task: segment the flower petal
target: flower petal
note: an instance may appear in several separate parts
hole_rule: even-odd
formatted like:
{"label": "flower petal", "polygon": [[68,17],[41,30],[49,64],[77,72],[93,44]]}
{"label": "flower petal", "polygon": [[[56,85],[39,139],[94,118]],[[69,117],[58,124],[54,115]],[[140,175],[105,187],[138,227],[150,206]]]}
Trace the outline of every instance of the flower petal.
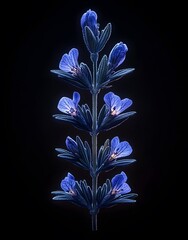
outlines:
{"label": "flower petal", "polygon": [[90,8],[89,10],[82,15],[81,20],[81,26],[83,31],[86,25],[87,26],[91,29],[95,36],[98,36],[99,34],[97,20],[97,16],[96,12],[91,10]]}
{"label": "flower petal", "polygon": [[78,60],[79,53],[78,50],[79,49],[73,48],[69,51],[70,61],[71,63],[74,68],[75,68],[79,67]]}
{"label": "flower petal", "polygon": [[127,98],[126,98],[122,100],[121,101],[121,105],[120,112],[122,112],[132,105],[132,103],[133,103],[131,99]]}
{"label": "flower petal", "polygon": [[72,174],[68,172],[67,176],[70,180],[71,179],[75,181],[75,178]]}
{"label": "flower petal", "polygon": [[114,46],[109,55],[109,59],[108,63],[111,70],[113,70],[117,68],[120,64],[122,64],[125,59],[126,55],[126,53],[128,50],[127,45],[121,42],[119,43],[118,43]]}
{"label": "flower petal", "polygon": [[117,156],[118,158],[123,157],[129,156],[132,152],[132,148],[128,142],[126,141],[124,141],[120,143],[119,142],[118,149],[116,149],[117,153]]}
{"label": "flower petal", "polygon": [[76,108],[77,108],[78,104],[80,100],[80,94],[78,92],[74,92],[73,95],[73,102]]}
{"label": "flower petal", "polygon": [[65,113],[69,113],[69,110],[72,109],[70,108],[75,109],[75,106],[72,99],[66,97],[62,97],[59,102],[57,107],[61,112]]}
{"label": "flower petal", "polygon": [[62,189],[66,192],[72,191],[74,189],[75,185],[75,180],[74,176],[70,173],[68,173],[66,177],[62,180],[60,185]]}
{"label": "flower petal", "polygon": [[108,92],[110,93],[105,94],[104,99],[105,102],[108,107],[111,108],[113,106],[119,105],[120,100],[121,100],[119,96],[116,95],[112,92]]}
{"label": "flower petal", "polygon": [[126,183],[124,183],[121,188],[119,193],[121,194],[125,194],[131,192],[131,190],[130,186]]}
{"label": "flower petal", "polygon": [[118,136],[114,137],[111,141],[111,154],[112,154],[118,145],[120,141]]}
{"label": "flower petal", "polygon": [[122,171],[121,173],[114,176],[111,181],[112,185],[112,188],[114,188],[118,190],[120,188],[121,188],[122,185],[126,182],[127,178],[126,174]]}
{"label": "flower petal", "polygon": [[59,64],[59,68],[63,71],[67,72],[71,72],[71,68],[72,68],[69,58],[69,55],[68,54],[64,54],[61,59]]}

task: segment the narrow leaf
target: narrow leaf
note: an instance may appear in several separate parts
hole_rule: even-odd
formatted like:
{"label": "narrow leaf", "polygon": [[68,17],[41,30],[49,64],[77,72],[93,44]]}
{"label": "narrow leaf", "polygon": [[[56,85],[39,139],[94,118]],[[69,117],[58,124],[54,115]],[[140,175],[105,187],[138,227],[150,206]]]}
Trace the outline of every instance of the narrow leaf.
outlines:
{"label": "narrow leaf", "polygon": [[91,30],[87,25],[84,30],[84,38],[86,46],[90,52],[94,53],[96,52],[96,48],[97,42],[96,38]]}
{"label": "narrow leaf", "polygon": [[115,72],[111,75],[109,77],[110,82],[116,81],[117,80],[130,73],[134,71],[136,69],[132,68],[128,68],[126,69],[122,69]]}
{"label": "narrow leaf", "polygon": [[110,37],[112,29],[112,27],[111,23],[108,23],[104,29],[104,30],[101,31],[100,39],[99,40],[97,50],[100,51],[104,48],[106,44]]}

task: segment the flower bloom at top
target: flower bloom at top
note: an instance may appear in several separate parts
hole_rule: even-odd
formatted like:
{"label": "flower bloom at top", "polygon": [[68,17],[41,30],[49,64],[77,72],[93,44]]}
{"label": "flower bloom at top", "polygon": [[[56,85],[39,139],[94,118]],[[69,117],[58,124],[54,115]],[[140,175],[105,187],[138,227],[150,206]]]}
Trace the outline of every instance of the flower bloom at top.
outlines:
{"label": "flower bloom at top", "polygon": [[113,92],[108,92],[110,93],[105,94],[104,99],[105,103],[109,109],[110,110],[110,114],[113,116],[119,115],[121,113],[125,110],[130,106],[132,105],[132,100],[131,100],[127,98],[126,98],[122,100],[121,100],[119,96],[114,94]]}
{"label": "flower bloom at top", "polygon": [[96,12],[91,10],[90,8],[89,10],[82,15],[81,20],[81,26],[83,31],[86,26],[90,28],[93,33],[96,37],[99,36],[99,29],[98,31],[99,27],[97,21],[97,16]]}
{"label": "flower bloom at top", "polygon": [[65,192],[70,194],[71,195],[76,195],[75,184],[75,177],[70,173],[68,173],[66,177],[62,180],[60,186],[61,184],[61,187]]}
{"label": "flower bloom at top", "polygon": [[[105,28],[101,31],[99,29],[99,25],[97,21],[97,16],[96,12],[90,9],[84,13],[81,18],[80,22],[82,30],[83,38],[86,46],[89,52],[94,54],[98,53],[103,49],[111,35],[111,31],[112,27],[111,28],[111,23],[108,23]],[[91,58],[94,60],[95,62],[95,58]]]}
{"label": "flower bloom at top", "polygon": [[73,75],[77,75],[80,71],[80,67],[78,63],[78,59],[79,53],[77,49],[76,48],[72,48],[69,52],[67,55],[67,53],[63,55],[60,61],[59,66],[60,69],[65,72],[72,73]]}
{"label": "flower bloom at top", "polygon": [[122,64],[126,57],[126,53],[128,50],[127,45],[121,42],[119,43],[117,43],[112,49],[109,55],[108,62],[109,70],[113,71],[115,69],[121,64]]}
{"label": "flower bloom at top", "polygon": [[58,105],[58,109],[62,112],[68,114],[72,116],[76,116],[77,114],[78,102],[79,104],[80,98],[80,94],[78,92],[74,92],[73,95],[73,99],[71,99],[67,97],[62,97],[59,102]]}
{"label": "flower bloom at top", "polygon": [[78,152],[78,146],[77,142],[70,137],[68,136],[66,139],[66,143],[65,141],[68,150],[74,154],[78,154],[79,150]]}
{"label": "flower bloom at top", "polygon": [[109,161],[112,161],[116,159],[128,156],[132,153],[132,149],[130,145],[127,141],[120,142],[119,137],[115,136],[117,137],[115,137],[111,140],[110,155]]}
{"label": "flower bloom at top", "polygon": [[126,183],[127,179],[127,175],[122,171],[121,173],[114,176],[111,181],[112,188],[111,193],[112,195],[119,194],[125,194],[130,192],[131,190],[130,186]]}

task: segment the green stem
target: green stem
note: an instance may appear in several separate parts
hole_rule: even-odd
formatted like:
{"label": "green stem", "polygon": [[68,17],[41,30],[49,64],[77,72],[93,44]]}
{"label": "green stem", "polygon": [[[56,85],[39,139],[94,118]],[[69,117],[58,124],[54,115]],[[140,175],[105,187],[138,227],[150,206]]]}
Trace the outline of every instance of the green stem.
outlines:
{"label": "green stem", "polygon": [[93,191],[92,205],[93,209],[92,210],[92,229],[93,231],[97,231],[97,212],[96,199],[98,180],[98,175],[96,174],[97,164],[97,101],[98,97],[96,73],[97,73],[97,63],[98,55],[96,54],[91,56],[91,59],[93,63],[93,82],[92,101],[92,115],[93,119],[92,132],[92,161],[93,165],[92,184],[92,193]]}

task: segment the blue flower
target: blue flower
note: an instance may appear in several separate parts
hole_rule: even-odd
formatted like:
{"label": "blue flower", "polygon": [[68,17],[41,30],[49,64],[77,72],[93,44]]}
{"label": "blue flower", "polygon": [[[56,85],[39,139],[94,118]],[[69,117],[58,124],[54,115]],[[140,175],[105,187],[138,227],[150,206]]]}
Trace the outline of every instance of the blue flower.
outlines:
{"label": "blue flower", "polygon": [[92,54],[92,61],[97,59],[98,57],[99,56],[95,54],[97,54],[103,49],[111,35],[111,31],[112,27],[111,28],[111,23],[108,23],[104,29],[100,32],[99,28],[99,24],[97,22],[97,16],[96,12],[90,9],[82,15],[81,20],[81,25],[83,36],[84,41],[89,52],[92,53],[94,53],[94,55]]}
{"label": "blue flower", "polygon": [[118,43],[114,46],[109,55],[108,62],[108,66],[110,71],[112,71],[117,68],[120,64],[122,64],[126,57],[126,53],[128,50],[127,45],[121,42],[119,43]]}
{"label": "blue flower", "polygon": [[58,105],[58,109],[62,112],[68,114],[72,116],[76,116],[77,114],[78,102],[79,104],[80,98],[80,94],[78,92],[74,92],[73,95],[73,99],[71,99],[67,97],[62,97],[59,102]]}
{"label": "blue flower", "polygon": [[70,173],[68,173],[66,177],[61,181],[60,186],[62,190],[52,191],[51,193],[55,195],[53,198],[53,200],[64,201],[69,201],[79,206],[88,208],[90,211],[92,207],[92,192],[90,187],[85,180],[76,181],[74,176]]}
{"label": "blue flower", "polygon": [[114,94],[113,92],[108,92],[110,93],[105,94],[104,99],[105,103],[109,110],[110,115],[114,116],[118,115],[124,111],[125,110],[132,105],[132,100],[131,100],[127,98],[126,98],[122,100],[121,100],[119,96]]}
{"label": "blue flower", "polygon": [[75,177],[70,173],[68,173],[66,177],[62,180],[60,185],[63,190],[67,193],[69,193],[69,194],[74,196],[75,194],[76,196],[76,192],[75,185],[76,184]]}
{"label": "blue flower", "polygon": [[111,183],[112,188],[111,193],[112,195],[121,194],[125,194],[130,192],[131,190],[130,186],[126,183],[127,179],[127,175],[122,171],[121,173],[116,175],[112,178]]}
{"label": "blue flower", "polygon": [[115,136],[117,137],[114,137],[111,141],[110,152],[110,156],[109,160],[112,161],[116,159],[128,156],[132,153],[132,149],[130,145],[127,141],[120,142],[119,137]]}
{"label": "blue flower", "polygon": [[66,142],[67,149],[75,155],[78,154],[79,150],[78,151],[78,146],[77,142],[72,139],[72,138],[68,136],[66,139],[65,144]]}
{"label": "blue flower", "polygon": [[78,58],[79,54],[78,50],[79,49],[73,48],[69,51],[68,55],[67,53],[63,55],[60,61],[59,66],[60,69],[65,72],[72,73],[73,75],[77,75],[81,71],[80,67],[78,63]]}
{"label": "blue flower", "polygon": [[81,20],[81,24],[82,30],[84,30],[86,26],[90,28],[93,33],[96,37],[99,36],[99,26],[97,22],[97,16],[96,12],[91,10],[90,8],[89,10],[82,15]]}

